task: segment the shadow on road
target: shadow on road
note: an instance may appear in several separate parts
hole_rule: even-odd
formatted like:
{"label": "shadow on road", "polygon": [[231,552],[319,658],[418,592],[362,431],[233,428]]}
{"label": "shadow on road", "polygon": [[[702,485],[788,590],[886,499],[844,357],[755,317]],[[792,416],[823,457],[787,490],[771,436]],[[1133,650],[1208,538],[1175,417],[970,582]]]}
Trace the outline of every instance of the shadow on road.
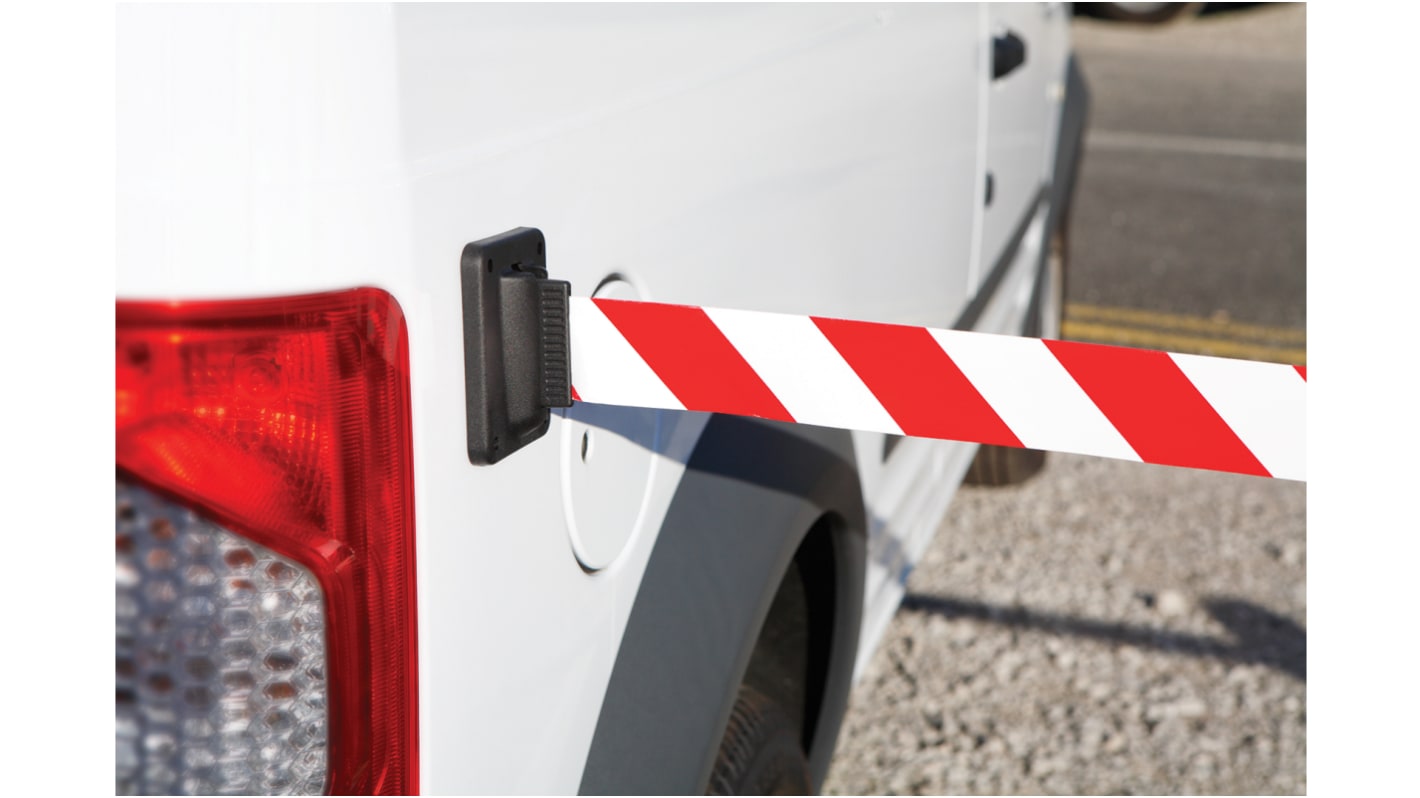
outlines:
{"label": "shadow on road", "polygon": [[1205,600],[1204,608],[1233,635],[1233,640],[1170,631],[1141,625],[1093,620],[1046,612],[988,604],[965,599],[910,593],[903,599],[902,608],[911,611],[936,613],[949,618],[971,618],[1012,627],[1125,644],[1188,656],[1205,657],[1243,664],[1259,664],[1274,668],[1302,681],[1306,681],[1306,631],[1290,620],[1249,602],[1234,599],[1212,598]]}
{"label": "shadow on road", "polygon": [[1265,7],[1269,3],[1259,2],[1211,2],[1205,4],[1200,12],[1200,16],[1212,16],[1220,14],[1230,14],[1249,11]]}
{"label": "shadow on road", "polygon": [[[1207,2],[1192,12],[1199,16],[1213,16],[1219,14],[1230,14],[1247,11],[1268,5],[1262,2]],[[1110,16],[1101,6],[1108,6],[1113,4],[1084,2],[1072,4],[1076,15],[1106,19]]]}

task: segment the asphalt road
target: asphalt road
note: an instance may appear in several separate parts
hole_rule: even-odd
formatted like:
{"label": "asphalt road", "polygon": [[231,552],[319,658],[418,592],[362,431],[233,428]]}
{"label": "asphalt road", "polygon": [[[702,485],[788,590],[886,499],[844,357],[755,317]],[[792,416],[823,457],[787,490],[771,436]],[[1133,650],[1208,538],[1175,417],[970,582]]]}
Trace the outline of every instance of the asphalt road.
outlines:
{"label": "asphalt road", "polygon": [[[1052,454],[1044,472],[1021,487],[961,489],[933,545],[908,582],[908,597],[853,694],[826,793],[1181,793],[1298,794],[1306,792],[1306,485],[1297,483]],[[1075,47],[1095,100],[1071,227],[1065,337],[1246,358],[1305,363],[1305,8],[1292,5],[1235,9],[1155,29],[1080,19],[1073,22]]]}
{"label": "asphalt road", "polygon": [[[1125,320],[1109,319],[1115,326],[1176,334],[1179,344],[1139,342],[1160,348],[1263,359],[1296,359],[1283,356],[1305,348],[1305,175],[1305,6],[1289,5],[1225,11],[1171,26],[1144,28],[1077,19],[1074,24],[1075,47],[1094,99],[1072,220],[1067,291],[1066,336],[1128,344],[1129,328],[1112,335],[1083,325],[1101,321],[1096,308],[1143,311]],[[1210,351],[1208,338],[1256,346],[1256,352]]]}

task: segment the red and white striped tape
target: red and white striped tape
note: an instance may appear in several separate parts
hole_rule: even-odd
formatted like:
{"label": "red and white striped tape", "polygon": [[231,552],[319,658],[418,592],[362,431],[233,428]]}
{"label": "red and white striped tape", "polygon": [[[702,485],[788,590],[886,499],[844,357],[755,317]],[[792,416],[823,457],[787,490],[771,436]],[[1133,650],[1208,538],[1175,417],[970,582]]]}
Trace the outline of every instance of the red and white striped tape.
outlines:
{"label": "red and white striped tape", "polygon": [[571,302],[573,397],[581,402],[718,412],[833,427],[1048,450],[1298,480],[1305,480],[1306,367],[1089,344],[814,317],[617,300],[573,298]]}

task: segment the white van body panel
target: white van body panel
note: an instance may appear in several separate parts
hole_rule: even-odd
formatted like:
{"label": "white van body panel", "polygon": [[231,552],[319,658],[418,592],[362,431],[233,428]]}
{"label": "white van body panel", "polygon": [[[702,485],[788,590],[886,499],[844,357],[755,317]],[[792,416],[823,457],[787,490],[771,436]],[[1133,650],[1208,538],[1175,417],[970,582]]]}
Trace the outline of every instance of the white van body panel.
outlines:
{"label": "white van body panel", "polygon": [[[641,299],[951,327],[1026,205],[1015,195],[1045,179],[1052,142],[1038,137],[984,146],[981,132],[1059,111],[1042,97],[990,85],[988,33],[998,13],[971,5],[437,5],[125,6],[118,11],[118,298],[189,299],[287,295],[368,285],[390,291],[407,316],[411,365],[418,585],[421,788],[424,792],[575,793],[618,646],[659,526],[707,417],[693,412],[615,410],[630,447],[607,441],[608,456],[581,461],[580,406],[555,415],[548,435],[495,467],[473,468],[466,457],[459,254],[465,243],[526,224],[546,233],[550,272],[583,297],[614,275]],[[883,464],[883,435],[853,434],[872,529],[861,664],[901,598],[903,572],[924,550],[976,448],[971,445],[906,439]],[[1018,331],[1043,237],[1044,215],[1026,239],[979,329]],[[595,539],[597,525],[631,529],[591,570],[575,557],[568,528]],[[1064,12],[1055,4],[1001,12],[1013,26],[1064,31]],[[1046,94],[1063,72],[1065,50],[1029,66],[1030,93]],[[998,187],[1020,212],[982,207],[981,177],[999,150]]]}

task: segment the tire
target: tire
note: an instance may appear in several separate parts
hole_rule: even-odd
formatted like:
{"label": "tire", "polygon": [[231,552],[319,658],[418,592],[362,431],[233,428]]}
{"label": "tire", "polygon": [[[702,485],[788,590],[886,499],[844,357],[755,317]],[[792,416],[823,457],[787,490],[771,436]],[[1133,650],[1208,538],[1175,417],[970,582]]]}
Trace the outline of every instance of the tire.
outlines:
{"label": "tire", "polygon": [[981,486],[1005,486],[1023,483],[1043,469],[1047,453],[1041,450],[1023,449],[982,444],[966,475],[965,484]]}
{"label": "tire", "polygon": [[1137,24],[1163,24],[1187,17],[1195,16],[1202,8],[1205,3],[1191,2],[1130,3],[1107,3],[1087,3],[1088,11],[1093,15],[1101,18]]}
{"label": "tire", "polygon": [[779,704],[751,687],[742,685],[733,708],[707,788],[707,795],[806,795],[812,792],[805,754],[800,745],[798,728]]}
{"label": "tire", "polygon": [[[982,444],[964,478],[965,484],[981,486],[1005,486],[1023,483],[1041,471],[1046,461],[1046,451]],[[1046,284],[1042,287],[1038,315],[1028,320],[1024,331],[1026,336],[1056,339],[1060,338],[1063,316],[1067,245],[1066,232],[1067,226],[1063,221],[1051,235],[1044,277]]]}

